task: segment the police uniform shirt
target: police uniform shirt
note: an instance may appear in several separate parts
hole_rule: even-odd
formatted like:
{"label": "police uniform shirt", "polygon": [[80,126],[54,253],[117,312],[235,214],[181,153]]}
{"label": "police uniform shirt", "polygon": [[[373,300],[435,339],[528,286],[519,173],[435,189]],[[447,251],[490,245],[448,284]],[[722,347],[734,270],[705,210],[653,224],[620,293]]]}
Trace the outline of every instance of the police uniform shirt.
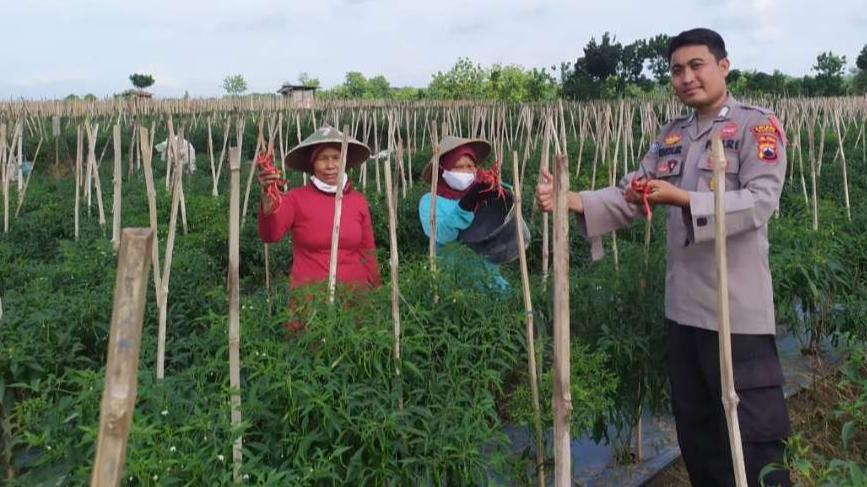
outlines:
{"label": "police uniform shirt", "polygon": [[717,330],[716,266],[714,252],[714,232],[713,163],[710,157],[710,141],[713,133],[720,132],[726,161],[725,203],[731,327],[733,334],[775,334],[775,322],[772,285],[768,259],[767,222],[778,204],[786,169],[785,136],[778,121],[769,110],[740,103],[729,94],[725,103],[711,123],[699,128],[697,114],[675,119],[664,126],[635,173],[628,174],[617,187],[581,192],[583,215],[578,214],[578,232],[591,239],[593,259],[602,257],[600,237],[628,224],[643,215],[643,206],[628,203],[623,196],[624,189],[635,176],[665,180],[689,192],[689,207],[666,206],[667,252],[665,316],[675,322],[710,330]]}

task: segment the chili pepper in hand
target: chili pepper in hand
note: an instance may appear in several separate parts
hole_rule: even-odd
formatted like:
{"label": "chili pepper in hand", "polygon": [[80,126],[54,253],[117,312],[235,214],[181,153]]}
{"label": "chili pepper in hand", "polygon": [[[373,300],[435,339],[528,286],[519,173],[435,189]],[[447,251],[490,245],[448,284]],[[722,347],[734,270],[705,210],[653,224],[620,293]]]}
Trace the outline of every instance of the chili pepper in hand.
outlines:
{"label": "chili pepper in hand", "polygon": [[[287,181],[280,179],[282,180],[277,180],[268,185],[265,191],[272,204],[273,211],[279,208],[282,198],[282,194],[278,186],[287,184]],[[256,154],[255,162],[262,172],[276,172],[277,168],[273,164],[273,152],[264,152]]]}
{"label": "chili pepper in hand", "polygon": [[640,179],[639,180],[637,176],[632,178],[631,184],[631,188],[637,193],[641,194],[644,206],[646,218],[650,220],[652,216],[652,211],[650,205],[648,201],[648,195],[651,188],[648,179]]}

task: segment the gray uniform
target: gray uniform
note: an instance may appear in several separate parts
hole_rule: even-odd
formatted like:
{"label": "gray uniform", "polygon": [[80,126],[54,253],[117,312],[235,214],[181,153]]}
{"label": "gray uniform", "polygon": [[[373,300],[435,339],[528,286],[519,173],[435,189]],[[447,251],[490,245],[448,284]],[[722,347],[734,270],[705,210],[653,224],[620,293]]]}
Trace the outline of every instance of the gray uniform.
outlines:
{"label": "gray uniform", "polygon": [[[775,334],[773,293],[768,258],[768,221],[778,204],[786,169],[785,136],[771,111],[738,102],[730,96],[714,120],[699,132],[697,114],[675,119],[663,126],[659,137],[641,162],[637,175],[666,180],[689,192],[689,208],[667,206],[667,260],[665,302],[666,317],[678,323],[717,331],[716,267],[714,253],[713,167],[709,157],[711,133],[721,131],[727,164],[725,200],[731,331],[738,334]],[[578,232],[591,239],[594,259],[602,257],[600,236],[628,225],[632,220],[643,216],[643,206],[626,202],[623,196],[624,186],[633,178],[634,173],[625,176],[619,187],[581,192],[584,214],[578,216]]]}

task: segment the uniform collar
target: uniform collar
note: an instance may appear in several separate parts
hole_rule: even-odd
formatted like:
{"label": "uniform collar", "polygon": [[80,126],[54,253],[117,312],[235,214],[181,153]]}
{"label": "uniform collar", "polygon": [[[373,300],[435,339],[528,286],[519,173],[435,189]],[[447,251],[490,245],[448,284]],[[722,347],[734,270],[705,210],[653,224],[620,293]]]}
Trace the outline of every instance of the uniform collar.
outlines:
{"label": "uniform collar", "polygon": [[686,120],[681,124],[681,128],[686,130],[693,139],[697,140],[705,135],[717,122],[729,120],[732,116],[735,107],[738,103],[736,99],[727,91],[725,100],[719,111],[711,123],[707,125],[701,133],[697,133],[698,129],[698,113],[694,110]]}

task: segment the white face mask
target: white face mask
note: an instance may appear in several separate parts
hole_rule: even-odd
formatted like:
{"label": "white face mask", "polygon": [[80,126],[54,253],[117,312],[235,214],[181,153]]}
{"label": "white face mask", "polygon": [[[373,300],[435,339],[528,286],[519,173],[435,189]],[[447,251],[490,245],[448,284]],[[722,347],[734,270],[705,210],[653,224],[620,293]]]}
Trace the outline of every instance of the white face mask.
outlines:
{"label": "white face mask", "polygon": [[[336,194],[337,190],[337,186],[328,184],[322,181],[315,176],[311,176],[310,179],[313,184],[321,191],[327,193]],[[348,177],[344,176],[344,180],[343,189],[345,189],[348,183]]]}
{"label": "white face mask", "polygon": [[476,176],[474,173],[460,172],[445,170],[443,172],[443,178],[448,185],[448,186],[457,191],[463,191],[470,187],[474,181]]}

